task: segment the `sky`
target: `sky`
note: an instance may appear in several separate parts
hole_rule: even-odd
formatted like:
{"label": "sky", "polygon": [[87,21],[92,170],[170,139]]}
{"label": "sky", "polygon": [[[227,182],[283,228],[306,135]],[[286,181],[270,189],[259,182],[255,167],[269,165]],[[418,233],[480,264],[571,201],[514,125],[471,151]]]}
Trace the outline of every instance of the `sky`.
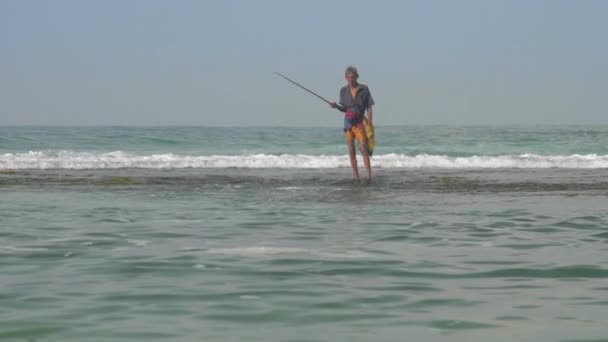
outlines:
{"label": "sky", "polygon": [[273,74],[279,71],[330,99],[337,101],[340,87],[344,86],[344,69],[353,64],[359,69],[360,82],[368,85],[375,100],[374,119],[375,125],[509,125],[532,124],[608,124],[608,46],[606,42],[608,1],[472,0],[373,1],[207,0],[106,0],[92,1],[70,0],[0,0],[0,125],[98,125],[297,126],[342,126],[341,113],[330,109],[327,104]]}

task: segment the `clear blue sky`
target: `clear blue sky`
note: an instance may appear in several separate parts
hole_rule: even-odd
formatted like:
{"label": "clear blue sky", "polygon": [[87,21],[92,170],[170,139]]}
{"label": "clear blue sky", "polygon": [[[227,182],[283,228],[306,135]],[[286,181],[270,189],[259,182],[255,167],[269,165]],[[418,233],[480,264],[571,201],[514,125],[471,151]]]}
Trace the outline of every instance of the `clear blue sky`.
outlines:
{"label": "clear blue sky", "polygon": [[273,70],[283,72],[325,96],[336,100],[347,64],[358,66],[362,83],[368,84],[376,101],[375,121],[377,125],[406,124],[608,124],[608,45],[605,38],[608,31],[608,1],[516,1],[432,1],[264,1],[172,1],[134,0],[64,1],[1,0],[0,5],[0,125],[36,124],[79,125],[220,125],[341,126],[340,116],[325,104],[272,74]]}

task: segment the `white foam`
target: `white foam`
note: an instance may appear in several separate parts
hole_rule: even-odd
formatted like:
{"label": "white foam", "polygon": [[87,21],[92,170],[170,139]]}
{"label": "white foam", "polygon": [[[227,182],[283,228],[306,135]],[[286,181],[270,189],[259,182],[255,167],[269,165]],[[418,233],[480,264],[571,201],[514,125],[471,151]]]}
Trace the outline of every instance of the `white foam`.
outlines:
{"label": "white foam", "polygon": [[37,252],[48,251],[48,248],[38,247],[26,247],[6,246],[0,246],[0,251],[5,250],[17,252]]}
{"label": "white foam", "polygon": [[246,256],[276,255],[285,254],[312,254],[312,251],[307,249],[295,248],[266,247],[261,246],[259,247],[247,247],[227,248],[209,249],[206,253],[215,254]]}
{"label": "white foam", "polygon": [[368,259],[373,258],[372,254],[357,250],[349,250],[341,252],[318,252],[314,255],[324,258],[335,259]]}
{"label": "white foam", "polygon": [[251,246],[253,247],[220,248],[216,249],[210,249],[206,251],[207,253],[247,257],[276,256],[305,256],[313,258],[334,259],[346,259],[371,258],[371,254],[356,250],[350,250],[337,252],[308,249],[298,248],[280,247]]}
{"label": "white foam", "polygon": [[[75,152],[70,151],[33,151],[26,153],[9,153],[0,155],[0,170],[5,169],[106,169],[129,168],[160,169],[203,168],[295,168],[311,169],[332,168],[350,168],[348,155],[321,155],[287,154],[275,155],[263,154],[225,155],[205,155],[201,156],[168,154],[139,155],[118,151],[103,153]],[[472,169],[523,168],[562,168],[587,169],[608,168],[608,155],[587,154],[559,155],[543,155],[533,154],[455,157],[423,154],[412,156],[392,153],[381,155],[375,155],[372,159],[373,166],[379,168],[419,168]]]}
{"label": "white foam", "polygon": [[148,243],[148,241],[146,240],[127,240],[128,243],[140,247],[146,246]]}
{"label": "white foam", "polygon": [[260,298],[259,296],[249,295],[240,295],[239,298],[245,300],[259,300]]}

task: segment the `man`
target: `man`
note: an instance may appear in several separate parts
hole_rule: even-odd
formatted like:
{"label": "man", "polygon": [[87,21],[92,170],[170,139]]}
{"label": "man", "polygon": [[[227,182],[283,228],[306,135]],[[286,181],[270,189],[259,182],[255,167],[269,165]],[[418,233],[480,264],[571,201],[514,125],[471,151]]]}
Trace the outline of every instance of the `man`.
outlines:
{"label": "man", "polygon": [[359,177],[354,140],[358,140],[367,175],[367,181],[370,182],[372,178],[367,135],[363,121],[367,110],[367,120],[372,127],[372,108],[374,101],[367,86],[357,82],[359,75],[356,67],[350,66],[345,70],[345,78],[348,84],[340,90],[340,104],[331,103],[331,107],[339,110],[345,113],[344,122],[344,131],[349,150],[350,161],[356,182],[359,182]]}

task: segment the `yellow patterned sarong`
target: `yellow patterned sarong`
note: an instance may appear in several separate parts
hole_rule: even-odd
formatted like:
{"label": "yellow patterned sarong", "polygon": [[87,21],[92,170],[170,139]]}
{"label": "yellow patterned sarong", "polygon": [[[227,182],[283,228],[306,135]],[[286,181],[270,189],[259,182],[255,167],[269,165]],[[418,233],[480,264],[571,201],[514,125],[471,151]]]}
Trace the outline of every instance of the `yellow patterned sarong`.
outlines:
{"label": "yellow patterned sarong", "polygon": [[352,126],[347,130],[345,132],[346,139],[349,143],[355,139],[359,141],[360,145],[365,139],[367,142],[367,150],[369,155],[371,156],[375,148],[374,127],[370,124],[368,119],[364,116],[362,123]]}

